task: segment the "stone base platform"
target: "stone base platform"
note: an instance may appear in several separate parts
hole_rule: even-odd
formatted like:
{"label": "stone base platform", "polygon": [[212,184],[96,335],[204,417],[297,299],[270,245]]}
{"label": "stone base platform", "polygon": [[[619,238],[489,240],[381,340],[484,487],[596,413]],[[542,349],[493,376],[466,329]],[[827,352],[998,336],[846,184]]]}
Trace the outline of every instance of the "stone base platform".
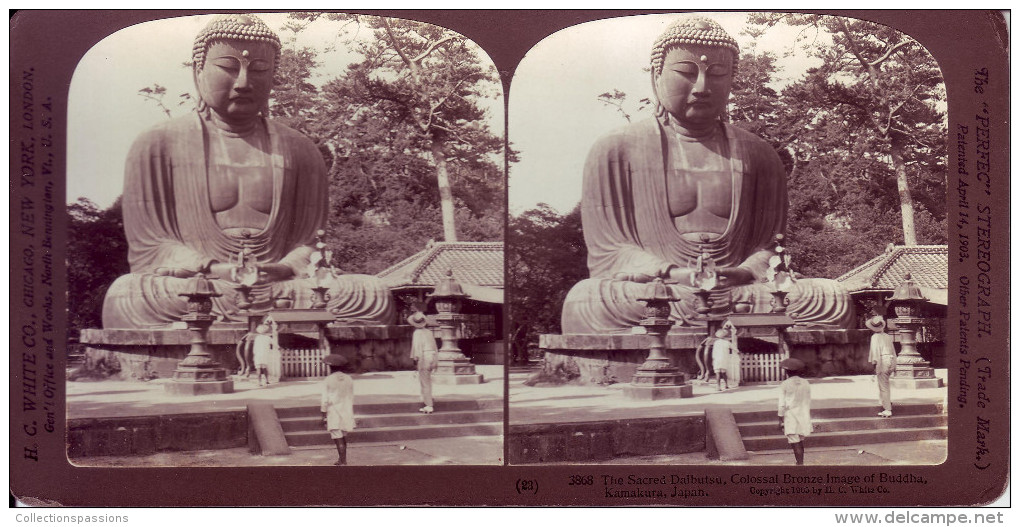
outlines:
{"label": "stone base platform", "polygon": [[896,377],[890,379],[890,386],[899,389],[913,389],[911,390],[934,388],[940,388],[944,386],[941,378],[894,378]]}
{"label": "stone base platform", "polygon": [[[105,365],[106,370],[120,370],[119,377],[125,379],[171,378],[178,364],[190,351],[191,333],[185,329],[168,328],[147,329],[86,329],[81,332],[80,342],[85,345],[85,367],[92,369]],[[326,328],[332,352],[346,356],[352,372],[386,371],[412,369],[414,364],[409,355],[412,327],[379,325],[333,325]],[[240,367],[236,355],[236,345],[248,330],[238,324],[212,327],[207,334],[207,348],[219,364],[228,371],[235,371]],[[290,347],[283,339],[291,340],[295,349],[316,347],[317,332],[281,333],[281,342],[284,347]]]}
{"label": "stone base platform", "polygon": [[[644,362],[653,337],[646,334],[593,335],[585,334],[565,334],[561,335],[541,335],[539,343],[544,353],[544,372],[547,376],[589,384],[629,383],[640,365]],[[874,368],[868,361],[871,330],[806,329],[792,328],[786,332],[786,341],[790,346],[791,356],[806,362],[806,376],[815,377],[868,374],[874,373]],[[690,379],[696,376],[699,370],[694,350],[708,337],[704,328],[679,328],[667,334],[665,353],[676,367]],[[738,344],[742,352],[749,353],[772,351],[776,348],[777,337],[740,338]]]}
{"label": "stone base platform", "polygon": [[520,425],[511,425],[506,438],[509,464],[580,462],[604,461],[620,457],[701,452],[705,450],[705,420],[703,415],[639,419],[618,419],[572,423],[555,423]]}
{"label": "stone base platform", "polygon": [[677,398],[688,398],[693,396],[693,386],[686,384],[679,386],[640,386],[630,385],[625,387],[624,392],[627,397],[637,400],[657,400]]}
{"label": "stone base platform", "polygon": [[168,394],[175,395],[197,395],[233,393],[233,380],[224,380],[222,381],[198,381],[194,382],[184,381],[174,381],[166,384],[165,387]]}
{"label": "stone base platform", "polygon": [[483,375],[479,374],[464,374],[460,375],[448,374],[432,374],[432,380],[433,384],[442,385],[454,385],[481,384],[483,381]]}

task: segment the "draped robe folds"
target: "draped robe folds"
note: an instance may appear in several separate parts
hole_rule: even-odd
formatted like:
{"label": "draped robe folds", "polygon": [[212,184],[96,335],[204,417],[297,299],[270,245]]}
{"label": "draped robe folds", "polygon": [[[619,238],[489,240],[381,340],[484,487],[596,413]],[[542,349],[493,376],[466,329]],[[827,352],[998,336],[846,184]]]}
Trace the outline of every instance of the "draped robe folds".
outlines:
{"label": "draped robe folds", "polygon": [[[619,273],[667,277],[671,266],[693,269],[702,250],[707,250],[717,267],[741,267],[753,273],[754,282],[742,286],[718,288],[712,291],[713,315],[731,314],[734,302],[751,302],[753,312],[770,312],[772,286],[764,282],[776,235],[785,230],[787,202],[784,168],[773,148],[755,135],[728,124],[721,124],[728,150],[733,189],[729,222],[723,234],[711,234],[707,244],[690,241],[677,230],[667,202],[667,173],[684,173],[683,146],[669,126],[654,118],[624,128],[601,139],[591,150],[584,169],[582,204],[582,222],[587,249],[590,278],[575,285],[565,299],[562,317],[563,333],[590,334],[630,332],[644,315],[644,303],[637,300],[645,296],[648,284],[613,279]],[[848,328],[853,323],[853,306],[848,294],[839,282],[823,279],[800,279],[789,293],[788,313],[798,324]],[[697,315],[696,289],[688,284],[669,284],[675,298],[670,316],[678,325],[703,326],[706,322]]]}
{"label": "draped robe folds", "polygon": [[[197,113],[164,123],[142,134],[135,142],[127,158],[123,207],[124,223],[129,249],[130,274],[119,277],[111,286],[104,301],[103,320],[104,328],[141,328],[165,326],[187,314],[187,299],[178,295],[186,291],[189,279],[158,275],[157,269],[178,269],[196,272],[206,268],[212,261],[231,262],[242,249],[242,239],[229,235],[217,224],[210,202],[208,179],[208,134],[213,132]],[[274,299],[293,298],[295,308],[310,307],[313,297],[310,289],[316,285],[312,278],[306,278],[316,231],[324,226],[328,207],[328,187],[323,160],[314,143],[296,131],[271,121],[261,121],[268,130],[273,186],[273,206],[264,229],[252,229],[249,245],[258,264],[281,263],[294,270],[294,279],[252,286],[253,312],[264,312],[272,308]],[[346,275],[325,280],[331,297],[327,305],[341,319],[369,323],[389,324],[395,315],[390,292],[381,280],[368,275]],[[222,321],[239,321],[235,283],[213,279],[213,286],[222,296],[212,299],[213,313]]]}

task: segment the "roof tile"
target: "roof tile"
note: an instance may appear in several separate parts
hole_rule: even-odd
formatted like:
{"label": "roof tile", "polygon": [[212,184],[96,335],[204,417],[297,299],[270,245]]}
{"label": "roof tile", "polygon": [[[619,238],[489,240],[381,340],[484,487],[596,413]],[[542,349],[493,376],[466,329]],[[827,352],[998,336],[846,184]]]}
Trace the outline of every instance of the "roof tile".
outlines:
{"label": "roof tile", "polygon": [[504,283],[504,251],[502,242],[435,242],[422,251],[377,274],[378,277],[387,279],[392,287],[400,287],[416,285],[425,286],[434,286],[440,278],[445,277],[448,270],[452,270],[454,276],[460,283],[489,287],[502,288]]}
{"label": "roof tile", "polygon": [[918,286],[935,289],[948,289],[948,245],[918,245],[916,246],[895,246],[864,264],[840,276],[837,280],[846,284],[850,293],[869,290],[895,290],[904,280],[905,275],[909,273]]}

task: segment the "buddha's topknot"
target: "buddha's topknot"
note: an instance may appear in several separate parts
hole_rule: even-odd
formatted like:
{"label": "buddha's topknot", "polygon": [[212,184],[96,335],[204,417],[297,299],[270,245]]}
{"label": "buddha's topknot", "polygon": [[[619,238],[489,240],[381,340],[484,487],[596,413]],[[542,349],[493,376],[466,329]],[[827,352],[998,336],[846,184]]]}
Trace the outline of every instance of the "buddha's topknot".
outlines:
{"label": "buddha's topknot", "polygon": [[684,45],[700,45],[722,47],[730,50],[734,54],[733,66],[735,70],[739,52],[739,44],[714,20],[698,16],[690,16],[679,20],[668,27],[664,33],[658,37],[652,49],[651,58],[651,65],[653,73],[657,75],[661,74],[665,57],[671,49]]}
{"label": "buddha's topknot", "polygon": [[274,65],[279,63],[281,46],[280,40],[277,34],[268,27],[262,20],[255,16],[244,14],[219,15],[209,23],[196,37],[193,48],[193,63],[195,68],[200,70],[204,65],[208,48],[214,41],[223,40],[236,40],[269,43],[275,51]]}

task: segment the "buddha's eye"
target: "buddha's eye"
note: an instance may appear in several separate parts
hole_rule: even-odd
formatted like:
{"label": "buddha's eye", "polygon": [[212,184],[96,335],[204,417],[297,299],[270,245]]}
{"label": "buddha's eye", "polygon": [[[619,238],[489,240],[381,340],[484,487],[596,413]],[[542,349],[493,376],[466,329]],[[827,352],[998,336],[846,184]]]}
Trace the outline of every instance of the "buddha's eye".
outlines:
{"label": "buddha's eye", "polygon": [[250,71],[257,73],[262,73],[269,72],[272,68],[270,61],[260,60],[254,60],[249,66]]}
{"label": "buddha's eye", "polygon": [[212,61],[213,65],[225,71],[234,72],[238,71],[240,67],[240,63],[236,59],[228,58],[217,58]]}
{"label": "buddha's eye", "polygon": [[707,74],[711,76],[723,76],[731,74],[731,69],[729,66],[722,64],[712,64],[708,69]]}
{"label": "buddha's eye", "polygon": [[672,65],[671,69],[676,72],[687,75],[692,74],[698,74],[698,66],[691,62],[680,62]]}

